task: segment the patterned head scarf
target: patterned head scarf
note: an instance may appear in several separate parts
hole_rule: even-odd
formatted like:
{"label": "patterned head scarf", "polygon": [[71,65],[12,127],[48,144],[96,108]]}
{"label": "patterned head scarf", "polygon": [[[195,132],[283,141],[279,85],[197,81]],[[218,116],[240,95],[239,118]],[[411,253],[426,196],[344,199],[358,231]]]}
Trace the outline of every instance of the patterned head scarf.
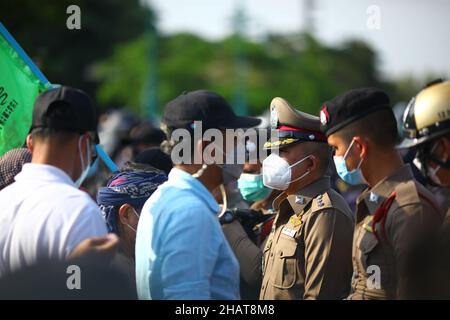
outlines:
{"label": "patterned head scarf", "polygon": [[16,175],[21,172],[23,164],[30,162],[32,157],[31,153],[28,149],[24,148],[16,148],[18,149],[13,149],[4,154],[0,159],[0,190],[13,183]]}
{"label": "patterned head scarf", "polygon": [[108,231],[111,232],[118,233],[117,222],[117,218],[118,208],[124,204],[128,204],[137,209],[142,208],[144,204],[157,188],[161,184],[167,180],[167,176],[164,172],[157,170],[152,171],[126,171],[115,174],[111,177],[107,183],[107,186],[99,189],[97,196],[97,201],[107,225]]}

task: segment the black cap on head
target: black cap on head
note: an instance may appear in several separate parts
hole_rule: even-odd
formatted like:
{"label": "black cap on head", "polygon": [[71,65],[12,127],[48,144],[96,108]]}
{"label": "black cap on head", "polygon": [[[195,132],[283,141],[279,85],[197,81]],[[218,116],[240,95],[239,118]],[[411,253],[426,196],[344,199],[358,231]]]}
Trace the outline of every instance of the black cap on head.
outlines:
{"label": "black cap on head", "polygon": [[160,145],[162,141],[166,139],[164,132],[160,129],[155,127],[148,122],[144,121],[132,128],[129,134],[129,142],[133,144],[149,144]]}
{"label": "black cap on head", "polygon": [[321,130],[326,136],[330,135],[352,123],[376,111],[383,109],[388,109],[392,110],[390,106],[390,101],[388,95],[382,90],[375,88],[361,88],[351,90],[329,101],[325,102],[320,112]]}
{"label": "black cap on head", "polygon": [[32,119],[32,129],[39,128],[49,128],[72,132],[84,133],[89,131],[93,132],[97,132],[97,127],[98,121],[95,108],[91,100],[87,94],[81,90],[65,86],[61,86],[47,91],[40,94],[35,101]]}
{"label": "black cap on head", "polygon": [[137,163],[150,165],[158,169],[163,171],[168,175],[173,166],[170,156],[165,153],[158,147],[153,147],[143,151],[136,156],[135,161]]}
{"label": "black cap on head", "polygon": [[204,129],[213,128],[232,128],[247,128],[255,126],[259,124],[261,120],[257,118],[237,116],[223,97],[213,92],[202,90],[196,90],[198,91],[184,92],[179,96],[167,103],[164,112],[163,121],[168,127],[177,128],[192,128],[193,121],[202,121],[202,126]]}

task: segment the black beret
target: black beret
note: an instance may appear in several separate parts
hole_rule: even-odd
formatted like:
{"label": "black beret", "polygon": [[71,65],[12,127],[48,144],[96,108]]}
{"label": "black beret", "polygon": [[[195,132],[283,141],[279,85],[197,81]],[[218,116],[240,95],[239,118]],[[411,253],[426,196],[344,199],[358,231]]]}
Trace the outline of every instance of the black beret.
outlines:
{"label": "black beret", "polygon": [[382,90],[375,88],[361,88],[348,91],[343,94],[336,97],[329,101],[325,102],[320,112],[321,130],[326,136],[328,136],[354,122],[376,111],[383,109],[391,109],[388,95]]}

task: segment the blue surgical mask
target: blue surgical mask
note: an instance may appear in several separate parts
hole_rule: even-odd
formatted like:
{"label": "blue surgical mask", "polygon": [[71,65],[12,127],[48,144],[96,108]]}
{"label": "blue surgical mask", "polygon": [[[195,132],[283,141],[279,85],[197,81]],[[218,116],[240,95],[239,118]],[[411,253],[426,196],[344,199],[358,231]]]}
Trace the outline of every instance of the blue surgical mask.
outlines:
{"label": "blue surgical mask", "polygon": [[242,196],[245,200],[252,201],[257,201],[262,200],[268,197],[272,190],[263,184],[263,179],[261,174],[254,174],[242,173],[238,181],[238,187]]}
{"label": "blue surgical mask", "polygon": [[336,169],[338,174],[342,180],[351,185],[356,185],[367,184],[362,174],[361,167],[360,169],[362,163],[364,159],[362,158],[359,163],[356,169],[352,170],[353,171],[348,171],[345,160],[350,150],[353,145],[355,140],[352,141],[344,155],[345,156],[335,156],[333,157]]}

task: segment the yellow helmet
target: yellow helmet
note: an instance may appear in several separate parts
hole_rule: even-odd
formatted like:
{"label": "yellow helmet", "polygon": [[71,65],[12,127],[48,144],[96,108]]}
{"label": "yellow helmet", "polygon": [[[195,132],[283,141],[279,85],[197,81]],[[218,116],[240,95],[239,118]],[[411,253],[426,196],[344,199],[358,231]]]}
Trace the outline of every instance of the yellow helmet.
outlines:
{"label": "yellow helmet", "polygon": [[397,148],[407,148],[420,145],[435,138],[450,132],[450,81],[437,80],[431,83],[414,97],[411,100],[404,112],[402,120],[402,134],[404,138]]}

